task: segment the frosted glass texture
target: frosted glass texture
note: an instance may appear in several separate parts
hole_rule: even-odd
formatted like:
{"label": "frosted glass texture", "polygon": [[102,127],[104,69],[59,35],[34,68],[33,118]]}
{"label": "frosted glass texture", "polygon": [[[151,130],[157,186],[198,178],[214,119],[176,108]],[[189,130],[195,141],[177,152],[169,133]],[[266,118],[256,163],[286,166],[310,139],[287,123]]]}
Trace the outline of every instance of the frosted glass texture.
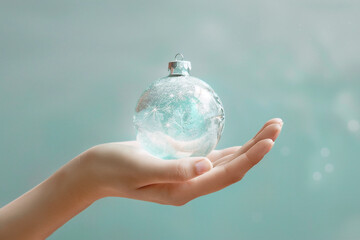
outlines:
{"label": "frosted glass texture", "polygon": [[221,136],[223,130],[225,119],[223,106],[218,96],[208,84],[197,78],[187,75],[173,76],[169,75],[156,81],[143,93],[138,102],[134,118],[134,124],[137,131],[137,139],[141,144],[143,148],[153,155],[165,159],[174,159],[192,156],[205,156],[211,152],[216,146]]}

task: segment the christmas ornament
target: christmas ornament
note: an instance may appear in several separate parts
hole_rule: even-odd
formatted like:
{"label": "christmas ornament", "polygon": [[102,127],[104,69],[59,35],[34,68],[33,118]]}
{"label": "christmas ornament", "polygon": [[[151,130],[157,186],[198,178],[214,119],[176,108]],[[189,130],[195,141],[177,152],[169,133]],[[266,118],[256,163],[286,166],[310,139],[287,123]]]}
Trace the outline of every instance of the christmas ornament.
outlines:
{"label": "christmas ornament", "polygon": [[168,68],[171,73],[167,76],[159,79],[150,85],[140,98],[135,109],[134,124],[137,131],[137,141],[139,141],[143,148],[153,155],[165,159],[173,159],[194,156],[205,156],[211,152],[217,144],[221,136],[223,130],[225,119],[224,110],[220,99],[210,86],[203,81],[190,75],[191,63],[188,61],[184,61],[182,54],[177,54],[174,61],[169,62]]}

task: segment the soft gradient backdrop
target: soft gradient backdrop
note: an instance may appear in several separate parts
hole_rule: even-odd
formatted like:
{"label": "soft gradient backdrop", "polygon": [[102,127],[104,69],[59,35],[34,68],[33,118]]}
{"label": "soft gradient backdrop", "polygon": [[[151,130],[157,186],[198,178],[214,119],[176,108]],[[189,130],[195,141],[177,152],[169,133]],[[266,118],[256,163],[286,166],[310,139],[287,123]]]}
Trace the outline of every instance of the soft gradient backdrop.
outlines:
{"label": "soft gradient backdrop", "polygon": [[360,239],[360,125],[360,2],[355,0],[318,0],[288,1],[284,0],[200,1],[0,1],[0,206],[5,205],[46,178],[68,161],[91,146],[105,142],[131,140],[135,138],[132,120],[135,104],[142,91],[153,81],[167,74],[167,64],[179,51],[193,64],[192,74],[208,82],[222,99],[226,113],[226,124],[219,148],[242,144],[254,135],[267,119],[280,116],[285,122],[282,132],[271,153],[239,183],[219,192],[195,200],[182,207],[161,206],[156,204],[125,199],[108,198],[97,202],[54,233],[49,239],[170,239],[174,240],[193,239],[300,239]]}

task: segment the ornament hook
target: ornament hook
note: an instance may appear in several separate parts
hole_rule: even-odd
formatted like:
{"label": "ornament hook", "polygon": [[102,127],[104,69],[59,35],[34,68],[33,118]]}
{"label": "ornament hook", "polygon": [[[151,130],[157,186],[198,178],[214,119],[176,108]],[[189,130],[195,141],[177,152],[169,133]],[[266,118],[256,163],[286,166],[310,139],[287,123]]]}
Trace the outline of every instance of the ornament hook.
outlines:
{"label": "ornament hook", "polygon": [[179,61],[178,56],[182,57],[181,58],[180,61],[183,61],[184,59],[184,58],[183,54],[179,53],[178,52],[175,56],[175,60],[178,61]]}

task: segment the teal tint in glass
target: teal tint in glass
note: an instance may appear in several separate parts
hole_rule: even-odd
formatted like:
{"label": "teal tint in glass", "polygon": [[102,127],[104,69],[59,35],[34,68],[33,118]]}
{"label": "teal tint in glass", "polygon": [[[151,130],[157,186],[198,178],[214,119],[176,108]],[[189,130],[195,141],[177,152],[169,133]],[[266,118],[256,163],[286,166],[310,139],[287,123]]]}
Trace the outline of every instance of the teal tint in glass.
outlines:
{"label": "teal tint in glass", "polygon": [[[170,76],[161,78],[156,81],[143,93],[138,102],[134,117],[134,124],[137,131],[137,141],[139,141],[143,148],[153,155],[165,159],[173,159],[194,156],[205,156],[211,152],[216,146],[222,134],[225,119],[223,106],[219,98],[210,86],[201,80],[190,75],[191,64],[187,61],[183,61],[183,55],[179,54],[175,56],[175,61],[169,63]],[[182,60],[176,59],[180,55]]]}

